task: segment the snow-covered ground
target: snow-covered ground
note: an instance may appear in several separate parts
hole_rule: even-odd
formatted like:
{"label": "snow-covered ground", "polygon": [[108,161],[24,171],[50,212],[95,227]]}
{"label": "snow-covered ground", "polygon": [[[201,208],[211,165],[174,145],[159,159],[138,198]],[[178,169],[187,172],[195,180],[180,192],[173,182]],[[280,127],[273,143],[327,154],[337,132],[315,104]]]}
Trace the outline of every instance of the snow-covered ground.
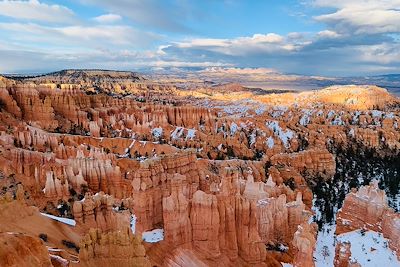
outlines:
{"label": "snow-covered ground", "polygon": [[351,262],[355,262],[359,263],[363,267],[372,267],[379,266],[390,267],[400,266],[400,262],[397,258],[397,255],[389,248],[389,244],[387,239],[382,236],[382,234],[372,231],[366,231],[364,234],[359,230],[338,235],[337,240],[343,242],[351,242]]}
{"label": "snow-covered ground", "polygon": [[155,230],[143,232],[142,234],[142,238],[145,242],[152,243],[158,242],[164,239],[164,230],[162,229],[153,229]]}
{"label": "snow-covered ground", "polygon": [[281,140],[285,147],[289,149],[290,145],[288,142],[294,137],[294,133],[290,130],[288,129],[284,130],[279,126],[279,122],[277,121],[267,121],[266,124],[267,127],[273,131],[275,135],[277,135]]}
{"label": "snow-covered ground", "polygon": [[315,266],[318,267],[333,267],[333,263],[335,255],[335,235],[336,225],[330,225],[325,227],[318,232],[316,247],[314,252]]}
{"label": "snow-covered ground", "polygon": [[[336,224],[329,225],[325,224],[322,229],[318,232],[316,247],[314,253],[315,267],[334,267],[335,247],[338,242],[351,242],[351,258],[352,262],[358,262],[363,267],[373,267],[377,266],[392,267],[400,267],[400,262],[397,258],[396,254],[389,248],[387,239],[386,239],[379,233],[371,231],[367,231],[363,235],[360,230],[345,233],[338,236],[335,235],[336,228]],[[315,199],[313,199],[313,209],[315,212],[315,219],[319,219],[321,217],[321,213],[315,205]],[[335,217],[333,221],[337,221]]]}
{"label": "snow-covered ground", "polygon": [[48,217],[55,220],[66,224],[71,226],[75,226],[76,224],[75,220],[61,217],[59,217],[52,215],[44,213],[41,213],[41,215]]}

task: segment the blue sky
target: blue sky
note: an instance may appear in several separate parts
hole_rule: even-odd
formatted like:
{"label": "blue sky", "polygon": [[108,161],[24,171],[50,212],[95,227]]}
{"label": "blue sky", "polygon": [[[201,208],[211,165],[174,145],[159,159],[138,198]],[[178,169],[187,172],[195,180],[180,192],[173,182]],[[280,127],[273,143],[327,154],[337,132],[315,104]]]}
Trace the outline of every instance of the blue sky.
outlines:
{"label": "blue sky", "polygon": [[334,76],[369,75],[400,72],[400,0],[263,0],[112,0],[63,0],[59,1],[43,0],[26,0],[8,1],[0,0],[0,73],[48,72],[67,68],[96,68],[130,70],[188,67],[257,67],[269,68],[285,73]]}

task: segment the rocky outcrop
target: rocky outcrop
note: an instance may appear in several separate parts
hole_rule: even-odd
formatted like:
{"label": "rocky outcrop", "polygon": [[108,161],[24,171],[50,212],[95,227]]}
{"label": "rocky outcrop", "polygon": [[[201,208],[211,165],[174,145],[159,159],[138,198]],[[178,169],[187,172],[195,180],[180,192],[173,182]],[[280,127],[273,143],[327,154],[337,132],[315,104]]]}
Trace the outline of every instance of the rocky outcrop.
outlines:
{"label": "rocky outcrop", "polygon": [[190,222],[191,220],[193,238],[192,239],[194,248],[205,254],[210,256],[208,257],[215,257],[219,256],[220,252],[219,241],[219,229],[220,219],[218,209],[217,197],[215,195],[207,194],[199,190],[194,193],[192,200],[192,206],[190,216]]}
{"label": "rocky outcrop", "polygon": [[70,266],[135,266],[146,267],[151,266],[150,262],[146,255],[145,249],[138,238],[132,234],[129,228],[123,230],[117,231],[104,232],[98,229],[92,229],[81,240],[79,245],[80,249],[79,254],[79,264],[73,264]]}
{"label": "rocky outcrop", "polygon": [[389,239],[389,245],[395,252],[396,250],[399,258],[400,244],[399,240],[400,218],[400,213],[395,213],[392,209],[388,207],[386,195],[384,191],[379,189],[376,180],[368,186],[362,186],[358,191],[349,193],[346,197],[342,207],[337,216],[337,224],[336,233],[340,234],[358,229],[367,229],[382,233],[384,237]]}
{"label": "rocky outcrop", "polygon": [[350,261],[351,256],[351,252],[350,247],[351,249],[351,243],[347,242],[339,242],[338,244],[337,242],[335,249],[335,253],[334,266],[339,267],[347,267],[354,266],[354,264],[351,264]]}
{"label": "rocky outcrop", "polygon": [[119,229],[125,226],[129,226],[130,216],[129,211],[123,212],[117,212],[113,210],[114,201],[113,197],[100,192],[93,195],[87,193],[82,201],[75,201],[73,205],[73,215],[77,223],[77,227],[81,228],[83,232],[87,232],[91,228],[99,229],[105,232]]}
{"label": "rocky outcrop", "polygon": [[293,241],[293,245],[295,249],[294,255],[293,266],[299,267],[304,266],[315,266],[313,258],[313,253],[315,248],[316,240],[316,225],[311,225],[307,223],[302,223],[298,228],[294,235]]}
{"label": "rocky outcrop", "polygon": [[338,212],[337,221],[337,226],[336,231],[338,234],[364,228],[378,232],[382,232],[381,222],[383,215],[390,211],[387,204],[386,193],[378,188],[377,182],[375,182],[368,186],[363,186],[357,191],[353,191],[346,196],[342,209]]}
{"label": "rocky outcrop", "polygon": [[53,266],[51,262],[49,254],[46,247],[43,243],[38,237],[34,237],[20,233],[9,232],[0,233],[0,266],[5,267],[17,266],[26,267],[51,267]]}
{"label": "rocky outcrop", "polygon": [[273,165],[281,165],[288,166],[293,168],[299,173],[307,171],[310,175],[319,175],[327,179],[332,177],[335,172],[336,165],[334,157],[328,150],[324,149],[312,149],[304,151],[297,153],[285,154],[281,154],[275,155],[271,157],[271,161]]}
{"label": "rocky outcrop", "polygon": [[175,174],[171,182],[171,195],[163,198],[162,206],[163,208],[163,218],[165,235],[165,240],[175,245],[180,245],[192,242],[192,226],[189,217],[189,202],[183,193],[186,177],[182,175]]}

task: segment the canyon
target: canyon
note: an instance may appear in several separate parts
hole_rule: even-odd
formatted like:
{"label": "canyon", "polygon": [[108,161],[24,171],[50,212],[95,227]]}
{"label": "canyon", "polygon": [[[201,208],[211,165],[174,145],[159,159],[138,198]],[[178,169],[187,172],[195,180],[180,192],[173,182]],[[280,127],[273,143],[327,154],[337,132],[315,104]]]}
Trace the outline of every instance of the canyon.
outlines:
{"label": "canyon", "polygon": [[389,260],[392,267],[400,263],[400,99],[382,88],[371,85],[354,85],[332,86],[316,91],[296,92],[257,90],[231,83],[214,86],[184,86],[143,76],[137,73],[99,70],[67,70],[35,77],[0,77],[0,266],[302,266],[365,266],[355,253],[355,236],[382,238],[387,244],[383,253],[392,253]]}

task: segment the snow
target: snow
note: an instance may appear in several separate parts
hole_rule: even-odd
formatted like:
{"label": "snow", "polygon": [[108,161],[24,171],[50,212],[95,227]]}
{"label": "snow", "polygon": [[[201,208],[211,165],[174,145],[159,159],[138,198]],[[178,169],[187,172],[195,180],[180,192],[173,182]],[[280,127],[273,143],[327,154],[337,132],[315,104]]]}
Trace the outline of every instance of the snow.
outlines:
{"label": "snow", "polygon": [[250,135],[250,146],[251,146],[256,143],[256,133],[254,130]]}
{"label": "snow", "polygon": [[271,149],[274,147],[274,139],[272,137],[268,137],[266,141],[268,147]]}
{"label": "snow", "polygon": [[391,112],[387,114],[386,113],[385,118],[394,119],[395,115]]}
{"label": "snow", "polygon": [[270,122],[266,122],[266,126],[270,129],[279,137],[286,148],[290,148],[290,144],[287,142],[292,139],[294,135],[292,131],[288,129],[285,131],[280,127],[278,122],[276,121],[268,121]]}
{"label": "snow", "polygon": [[155,243],[160,241],[164,239],[164,230],[162,229],[153,229],[155,230],[143,232],[142,235],[142,239],[146,242],[151,243]]}
{"label": "snow", "polygon": [[331,123],[331,125],[344,125],[344,123],[341,118],[340,116],[336,116],[335,118]]}
{"label": "snow", "polygon": [[382,117],[383,113],[382,111],[376,110],[372,110],[371,113],[372,116],[375,117]]}
{"label": "snow", "polygon": [[234,122],[232,122],[230,126],[230,133],[232,137],[236,132],[238,129],[238,127],[236,123]]}
{"label": "snow", "polygon": [[353,127],[349,132],[349,135],[352,137],[356,136],[355,135],[355,131]]}
{"label": "snow", "polygon": [[156,128],[153,128],[152,131],[152,135],[156,138],[160,138],[162,135],[163,131],[164,130],[160,127]]}
{"label": "snow", "polygon": [[359,120],[359,116],[363,113],[360,111],[356,111],[354,114],[352,121],[354,124],[358,122]]}
{"label": "snow", "polygon": [[177,139],[181,137],[183,133],[184,128],[182,127],[178,127],[170,134],[172,135],[170,135],[172,139]]}
{"label": "snow", "polygon": [[303,116],[300,118],[299,123],[303,126],[305,126],[310,123],[310,116],[312,115],[313,111],[308,109],[303,109]]}
{"label": "snow", "polygon": [[259,106],[259,107],[255,109],[255,113],[258,115],[260,115],[266,111],[266,106],[264,105],[263,105]]}
{"label": "snow", "polygon": [[257,206],[263,205],[261,206],[266,205],[267,205],[271,202],[270,201],[267,197],[266,199],[259,199],[257,202]]}
{"label": "snow", "polygon": [[288,109],[288,107],[282,106],[278,106],[274,107],[274,110],[271,115],[274,119],[275,118],[282,116]]}
{"label": "snow", "polygon": [[135,234],[136,228],[136,226],[137,218],[135,214],[133,214],[131,215],[130,226],[133,234]]}
{"label": "snow", "polygon": [[188,134],[187,132],[186,140],[189,139],[193,139],[195,137],[196,131],[195,129],[188,129]]}
{"label": "snow", "polygon": [[52,219],[66,224],[71,226],[75,226],[76,224],[75,220],[61,217],[59,217],[52,215],[44,213],[41,213],[41,215],[48,217]]}
{"label": "snow", "polygon": [[363,235],[360,230],[357,230],[339,235],[337,238],[338,241],[343,242],[351,242],[351,262],[357,262],[363,267],[388,266],[400,266],[400,262],[397,258],[396,254],[388,246],[388,240],[382,236],[382,234],[372,231],[366,231]]}
{"label": "snow", "polygon": [[334,267],[333,263],[335,255],[335,235],[336,225],[325,225],[318,233],[317,239],[316,248],[314,252],[315,264],[316,267]]}

